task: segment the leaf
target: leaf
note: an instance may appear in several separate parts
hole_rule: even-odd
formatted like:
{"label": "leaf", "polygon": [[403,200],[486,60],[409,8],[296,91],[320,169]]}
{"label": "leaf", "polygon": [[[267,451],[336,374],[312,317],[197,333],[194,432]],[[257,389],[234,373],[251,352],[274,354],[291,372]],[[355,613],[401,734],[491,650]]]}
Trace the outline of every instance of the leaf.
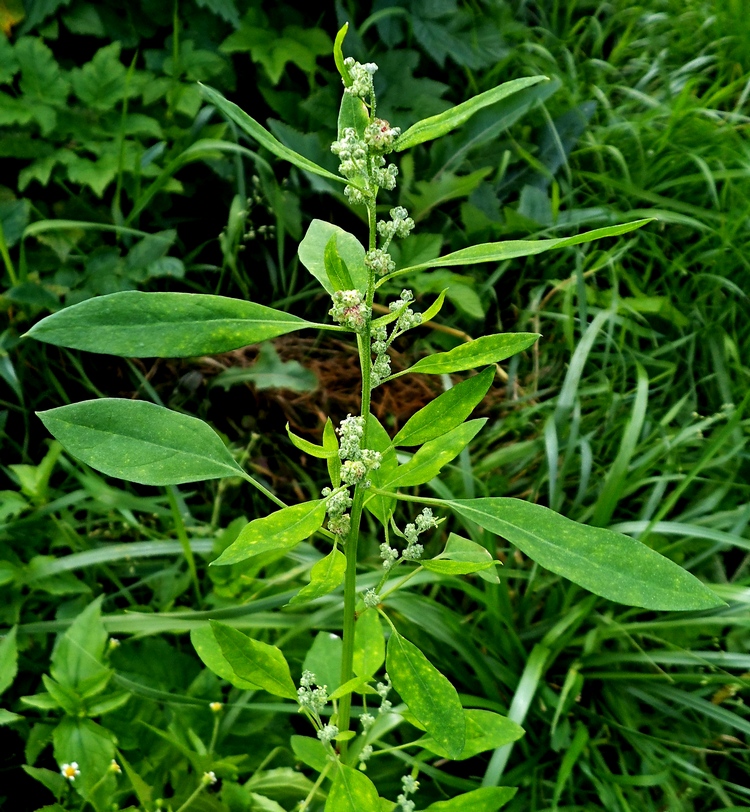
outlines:
{"label": "leaf", "polygon": [[5,709],[0,708],[0,726],[4,726],[12,724],[25,718],[23,716],[12,712]]}
{"label": "leaf", "polygon": [[462,344],[447,352],[434,354],[421,359],[410,368],[393,376],[392,379],[403,374],[416,372],[434,374],[442,374],[461,371],[498,362],[526,349],[535,343],[540,336],[535,333],[508,333],[484,336],[467,343]]}
{"label": "leaf", "polygon": [[355,236],[335,225],[315,218],[310,224],[305,235],[298,248],[298,254],[301,262],[307,269],[321,284],[329,295],[333,294],[335,289],[326,271],[325,252],[331,238],[335,235],[337,251],[346,266],[354,287],[361,291],[365,291],[368,283],[367,271],[364,265],[365,249]]}
{"label": "leaf", "polygon": [[385,643],[382,626],[377,612],[373,609],[366,609],[357,619],[355,625],[354,639],[353,672],[360,677],[373,677],[382,665],[385,659]]}
{"label": "leaf", "polygon": [[441,291],[438,297],[432,305],[427,310],[422,313],[422,325],[433,319],[439,313],[442,307],[448,289]]}
{"label": "leaf", "polygon": [[335,449],[327,449],[323,446],[317,445],[293,433],[287,422],[286,430],[290,440],[294,446],[306,454],[319,459],[330,459],[334,454],[338,456],[338,444]]}
{"label": "leaf", "polygon": [[458,384],[436,398],[411,417],[393,439],[393,446],[409,446],[420,445],[443,435],[462,423],[482,400],[491,386],[495,373],[494,367],[489,367],[481,373]]}
{"label": "leaf", "polygon": [[343,42],[348,31],[349,25],[347,21],[339,30],[335,38],[333,51],[336,67],[342,78],[343,82],[346,87],[350,87],[353,83],[351,77],[349,69],[345,64],[342,49]]}
{"label": "leaf", "polygon": [[318,772],[321,772],[330,764],[328,752],[320,740],[309,737],[298,735],[291,735],[290,742],[293,751],[297,759]]}
{"label": "leaf", "polygon": [[207,9],[223,19],[237,29],[240,24],[239,14],[234,0],[196,0],[197,5]]}
{"label": "leaf", "polygon": [[74,92],[86,106],[95,110],[104,111],[113,110],[126,95],[128,87],[127,70],[120,60],[121,43],[114,42],[97,50],[92,60],[82,67],[71,72],[71,78]]}
{"label": "leaf", "polygon": [[324,252],[324,263],[326,274],[332,286],[335,291],[344,290],[351,290],[355,288],[347,266],[339,254],[337,248],[337,235],[333,233],[327,243]]}
{"label": "leaf", "polygon": [[258,687],[252,682],[239,678],[224,655],[211,627],[206,625],[193,628],[190,632],[191,641],[196,652],[204,664],[215,674],[236,687],[245,690],[254,690]]}
{"label": "leaf", "polygon": [[346,568],[346,559],[343,553],[334,548],[330,553],[312,567],[310,583],[300,590],[301,591],[288,602],[290,606],[311,601],[328,594],[340,586],[343,580]]}
{"label": "leaf", "polygon": [[339,764],[332,786],[327,799],[324,812],[365,812],[365,810],[376,810],[380,808],[379,796],[374,785],[364,773],[342,764]]}
{"label": "leaf", "polygon": [[477,572],[486,580],[492,583],[499,583],[499,579],[494,571],[495,561],[487,549],[476,543],[452,533],[450,533],[444,552],[432,559],[421,560],[420,564],[427,570],[441,574],[452,575],[459,575]]}
{"label": "leaf", "polygon": [[37,413],[46,427],[69,452],[85,463],[108,475],[147,485],[169,485],[245,474],[216,433],[203,421],[145,401],[105,398],[68,405]]}
{"label": "leaf", "polygon": [[301,169],[344,184],[350,183],[347,179],[332,173],[282,144],[272,134],[235,104],[227,100],[222,94],[210,87],[199,83],[204,96],[225,116],[233,121],[257,142],[278,157],[291,163]]}
{"label": "leaf", "polygon": [[513,498],[491,497],[465,500],[452,500],[445,502],[463,517],[508,540],[540,565],[605,598],[629,605],[664,611],[709,609],[725,605],[712,591],[691,574],[637,540],[606,529],[585,526],[564,517],[547,508]]}
{"label": "leaf", "polygon": [[323,437],[323,446],[326,451],[327,457],[327,468],[332,487],[335,488],[339,487],[341,482],[340,476],[341,462],[339,455],[339,445],[337,436],[330,417],[328,417],[324,428]]}
{"label": "leaf", "polygon": [[[398,468],[397,457],[388,434],[375,416],[371,413],[368,420],[367,447],[380,452],[382,456],[380,467],[376,470],[372,470],[368,476],[376,488],[382,488],[395,473]],[[395,498],[369,494],[365,498],[365,506],[383,525],[387,525],[395,507]]]}
{"label": "leaf", "polygon": [[52,655],[50,672],[53,678],[65,688],[79,689],[85,681],[102,677],[108,671],[102,662],[108,636],[101,619],[101,596],[86,607],[75,619],[64,635],[60,637]]}
{"label": "leaf", "polygon": [[406,703],[410,711],[438,744],[448,752],[450,758],[460,757],[465,745],[466,727],[464,713],[457,692],[451,683],[432,665],[418,648],[393,630],[388,641],[386,667],[395,689]]}
{"label": "leaf", "polygon": [[399,487],[405,487],[419,485],[428,482],[436,476],[444,466],[457,457],[487,422],[487,418],[480,418],[462,424],[442,436],[423,445],[406,464],[400,465],[389,479],[381,487],[390,490]]}
{"label": "leaf", "polygon": [[17,626],[13,626],[9,632],[4,637],[0,643],[0,695],[9,688],[15,678],[18,670],[17,631]]}
{"label": "leaf", "polygon": [[225,352],[314,325],[304,319],[255,303],[206,294],[168,293],[145,293],[137,291],[124,291],[86,300],[47,317],[33,326],[26,335],[55,345],[128,357],[184,357]]}
{"label": "leaf", "polygon": [[496,812],[516,795],[517,788],[511,787],[483,787],[455,797],[447,801],[436,802],[427,807],[423,812]]}
{"label": "leaf", "polygon": [[313,500],[276,511],[266,516],[249,522],[242,530],[237,538],[210,566],[219,566],[237,563],[259,554],[271,551],[282,551],[290,549],[317,531],[322,525],[325,515],[326,500]]}
{"label": "leaf", "polygon": [[330,695],[341,686],[341,678],[343,651],[343,642],[341,637],[331,632],[321,631],[315,637],[312,644],[308,650],[303,662],[303,669],[312,672],[315,676],[317,685],[327,687]]}
{"label": "leaf", "polygon": [[[466,726],[466,738],[464,748],[457,760],[465,760],[485,751],[494,749],[516,741],[524,735],[524,731],[522,727],[508,718],[486,710],[464,710]],[[433,753],[445,758],[449,757],[448,752],[430,737],[424,737],[418,741],[421,746]]]}
{"label": "leaf", "polygon": [[311,392],[318,386],[318,380],[315,374],[304,367],[296,360],[282,361],[273,345],[268,341],[261,345],[258,357],[254,364],[248,368],[232,367],[220,373],[211,383],[211,387],[220,386],[227,390],[236,385],[250,382],[259,390],[276,388],[299,392]]}
{"label": "leaf", "polygon": [[81,773],[75,780],[72,787],[82,796],[90,800],[95,809],[104,809],[108,804],[115,786],[114,774],[108,772],[112,760],[115,756],[115,741],[112,733],[89,719],[82,719],[65,716],[53,733],[54,756],[58,764],[77,762]]}
{"label": "leaf", "polygon": [[289,667],[280,649],[274,646],[254,640],[236,629],[214,621],[210,621],[212,630],[224,656],[240,679],[252,683],[274,695],[290,699],[297,700],[297,692],[289,671]]}
{"label": "leaf", "polygon": [[462,124],[482,108],[498,102],[511,95],[541,82],[549,80],[544,76],[535,76],[515,79],[476,96],[439,114],[417,122],[400,135],[394,146],[395,151],[402,151],[422,143],[441,137]]}

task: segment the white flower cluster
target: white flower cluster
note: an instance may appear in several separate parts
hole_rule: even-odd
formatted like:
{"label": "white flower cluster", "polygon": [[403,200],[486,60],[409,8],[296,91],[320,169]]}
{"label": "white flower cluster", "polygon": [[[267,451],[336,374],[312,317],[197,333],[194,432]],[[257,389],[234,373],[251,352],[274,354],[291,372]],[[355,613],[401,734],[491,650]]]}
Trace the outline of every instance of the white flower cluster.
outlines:
{"label": "white flower cluster", "polygon": [[397,796],[397,803],[404,812],[412,812],[415,808],[415,802],[408,799],[408,795],[416,793],[420,786],[418,781],[411,775],[406,775],[402,777],[402,784],[403,792]]}
{"label": "white flower cluster", "polygon": [[407,546],[403,553],[403,558],[409,560],[419,560],[422,556],[424,549],[423,545],[418,543],[418,536],[427,531],[438,526],[438,522],[436,521],[430,508],[425,508],[416,518],[414,523],[408,523],[404,529],[404,535],[407,542]]}
{"label": "white flower cluster", "polygon": [[297,692],[298,702],[301,710],[305,709],[309,711],[317,718],[328,701],[327,686],[317,686],[315,674],[307,670],[303,672],[300,681],[300,687]]}
{"label": "white flower cluster", "polygon": [[348,69],[352,82],[351,86],[345,87],[345,91],[364,100],[374,95],[373,76],[379,67],[374,63],[368,63],[362,64],[356,61],[352,57],[348,57],[344,60],[344,64]]}
{"label": "white flower cluster", "polygon": [[364,263],[367,268],[378,276],[382,276],[391,273],[395,270],[396,266],[389,253],[381,249],[376,249],[367,252],[364,259]]}
{"label": "white flower cluster", "polygon": [[400,334],[422,323],[422,315],[415,313],[408,305],[413,301],[414,297],[412,291],[404,289],[401,293],[400,299],[389,303],[389,310],[392,312],[399,312],[399,316],[397,320],[391,340],[392,341]]}
{"label": "white flower cluster", "polygon": [[327,497],[326,510],[329,517],[328,528],[331,532],[338,536],[343,538],[348,535],[350,528],[350,515],[346,512],[352,505],[352,499],[348,491],[344,490],[333,493],[331,489],[327,487],[322,490],[322,496]]}
{"label": "white flower cluster", "polygon": [[339,735],[339,729],[336,725],[330,724],[325,724],[317,733],[318,737],[324,745],[329,743]]}
{"label": "white flower cluster", "polygon": [[387,351],[389,345],[386,328],[383,326],[375,329],[373,332],[372,352],[375,353],[375,360],[372,367],[371,374],[371,384],[373,388],[381,383],[391,375],[391,362],[389,357]]}
{"label": "white flower cluster", "polygon": [[364,138],[367,145],[373,150],[382,154],[386,154],[392,151],[396,139],[401,133],[400,128],[391,126],[387,121],[375,117],[365,130]]}
{"label": "white flower cluster", "polygon": [[371,310],[365,303],[361,293],[357,290],[347,290],[345,291],[335,291],[332,297],[333,305],[329,312],[333,320],[356,332],[363,332],[371,314]]}
{"label": "white flower cluster", "polygon": [[364,603],[366,608],[372,608],[377,607],[381,600],[379,595],[374,589],[370,588],[365,591],[363,597]]}
{"label": "white flower cluster", "polygon": [[340,441],[339,455],[343,462],[341,473],[342,481],[349,486],[358,484],[364,480],[369,471],[378,469],[382,461],[382,453],[369,449],[361,449],[361,442],[364,435],[364,420],[361,416],[353,417],[350,415],[342,422],[338,430]]}
{"label": "white flower cluster", "polygon": [[383,568],[386,570],[390,570],[399,556],[399,552],[396,548],[392,548],[386,541],[380,544],[380,556],[383,561]]}
{"label": "white flower cluster", "polygon": [[373,160],[372,179],[376,186],[388,190],[393,190],[396,185],[396,178],[398,174],[398,168],[393,163],[386,163],[385,159],[381,156],[375,156]]}
{"label": "white flower cluster", "polygon": [[385,682],[378,682],[376,686],[376,690],[381,699],[381,704],[379,710],[379,714],[384,714],[390,712],[392,704],[387,698],[392,686],[390,679],[387,673],[385,675]]}
{"label": "white flower cluster", "polygon": [[408,215],[408,211],[401,205],[390,210],[391,220],[387,221],[381,220],[377,225],[378,232],[388,245],[394,237],[406,238],[415,227],[415,221]]}

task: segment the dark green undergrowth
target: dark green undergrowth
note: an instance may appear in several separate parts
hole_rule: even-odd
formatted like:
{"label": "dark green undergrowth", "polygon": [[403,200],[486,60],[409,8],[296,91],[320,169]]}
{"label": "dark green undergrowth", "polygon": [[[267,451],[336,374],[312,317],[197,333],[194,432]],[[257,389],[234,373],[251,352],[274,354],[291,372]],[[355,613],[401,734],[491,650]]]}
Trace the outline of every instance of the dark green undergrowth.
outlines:
{"label": "dark green undergrowth", "polygon": [[[523,496],[572,518],[636,537],[710,583],[728,607],[701,613],[658,614],[608,603],[535,566],[511,547],[467,522],[462,532],[502,559],[499,586],[477,578],[419,574],[388,605],[401,628],[458,687],[465,705],[506,713],[527,730],[521,741],[450,767],[432,791],[449,796],[482,783],[520,786],[510,812],[721,812],[750,808],[748,743],[750,488],[748,453],[750,173],[747,141],[750,33],[742,2],[689,0],[640,3],[352,2],[308,10],[229,1],[96,3],[8,3],[0,12],[8,39],[0,35],[0,209],[4,328],[0,341],[3,488],[0,497],[0,627],[17,629],[18,668],[7,635],[0,644],[5,802],[10,810],[89,808],[60,775],[52,730],[66,716],[91,719],[91,744],[105,773],[112,757],[122,766],[97,789],[94,809],[180,809],[209,769],[221,778],[188,808],[226,812],[291,810],[312,791],[305,768],[288,748],[289,734],[302,729],[295,708],[259,691],[235,689],[202,668],[187,633],[215,618],[282,648],[297,679],[304,666],[336,683],[341,623],[340,595],[282,611],[322,554],[310,544],[223,569],[207,566],[269,503],[234,480],[164,490],[106,480],[50,444],[33,411],[96,396],[139,397],[211,420],[235,455],[273,492],[290,503],[318,495],[326,467],[289,444],[284,424],[318,442],[326,413],[337,419],[351,411],[351,359],[335,341],[281,340],[219,358],[143,363],[48,347],[20,338],[39,317],[94,295],[130,289],[234,294],[320,320],[327,308],[296,259],[296,243],[314,216],[364,228],[335,185],[275,162],[203,102],[196,81],[217,87],[299,152],[335,170],[332,34],[347,19],[354,57],[378,62],[379,113],[402,128],[507,79],[542,73],[551,78],[522,104],[507,100],[477,114],[464,129],[400,162],[400,199],[418,223],[398,262],[403,266],[479,241],[557,236],[646,216],[655,222],[624,237],[473,270],[436,271],[413,278],[414,293],[425,302],[447,287],[448,329],[421,329],[416,345],[398,345],[393,366],[497,328],[543,333],[543,341],[501,369],[480,411],[490,423],[439,484],[422,487],[426,497]],[[108,683],[85,696],[50,699],[49,675],[70,666],[70,646],[109,669]],[[392,433],[424,402],[426,382],[388,384],[374,408]],[[403,770],[391,774],[374,759],[367,770],[394,798],[413,759],[403,750]],[[378,543],[374,528],[360,563],[377,581]],[[78,638],[63,637],[76,617]],[[419,809],[440,798],[416,796]]]}

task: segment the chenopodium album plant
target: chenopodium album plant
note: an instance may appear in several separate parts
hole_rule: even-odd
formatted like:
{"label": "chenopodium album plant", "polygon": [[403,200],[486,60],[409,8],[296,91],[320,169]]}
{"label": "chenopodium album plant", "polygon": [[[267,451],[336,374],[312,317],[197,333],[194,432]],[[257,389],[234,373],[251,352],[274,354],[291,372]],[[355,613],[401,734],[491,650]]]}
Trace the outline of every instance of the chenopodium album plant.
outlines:
{"label": "chenopodium album plant", "polygon": [[[71,454],[104,473],[145,484],[161,486],[240,475],[280,508],[248,523],[212,566],[230,565],[269,551],[284,551],[315,535],[328,552],[312,569],[310,582],[292,601],[301,604],[343,588],[343,653],[340,686],[331,692],[306,670],[296,686],[281,650],[216,621],[192,633],[200,659],[219,676],[297,702],[315,730],[315,736],[293,736],[291,745],[299,760],[320,773],[305,809],[327,789],[326,812],[367,812],[416,809],[419,767],[433,759],[462,759],[509,744],[524,733],[517,723],[487,710],[464,709],[454,686],[394,625],[387,598],[418,570],[453,575],[479,572],[494,579],[494,559],[483,546],[450,532],[442,554],[424,560],[424,536],[454,516],[504,538],[540,565],[607,599],[654,610],[700,610],[722,604],[697,578],[638,541],[601,528],[585,527],[538,505],[511,498],[438,499],[411,495],[409,489],[429,482],[470,443],[486,421],[466,420],[491,386],[496,363],[531,346],[540,336],[529,333],[489,335],[421,359],[404,372],[391,373],[388,350],[394,339],[439,314],[443,295],[421,315],[413,311],[413,294],[405,288],[383,316],[373,319],[374,299],[385,282],[434,268],[504,260],[628,232],[647,221],[600,229],[571,238],[479,244],[411,267],[397,268],[388,251],[392,240],[407,238],[415,224],[403,207],[392,208],[388,219],[377,219],[377,193],[396,186],[397,169],[387,156],[447,134],[481,108],[544,80],[540,76],[513,80],[401,132],[377,116],[373,76],[378,67],[342,58],[343,28],[336,40],[335,57],[344,87],[333,151],[341,161],[337,176],[282,145],[256,121],[209,87],[203,91],[213,105],[269,151],[302,169],[342,183],[349,203],[366,209],[369,231],[366,248],[355,236],[330,223],[314,220],[298,249],[301,261],[331,296],[331,323],[319,324],[251,302],[203,294],[122,292],[88,300],[43,319],[28,334],[52,344],[128,357],[193,356],[223,352],[304,328],[350,333],[358,346],[362,385],[361,413],[348,416],[336,429],[329,418],[320,447],[289,432],[291,442],[311,456],[326,460],[330,483],[315,500],[288,506],[240,467],[217,434],[201,420],[146,402],[105,398],[55,408],[39,414],[46,427]],[[423,407],[391,438],[369,409],[373,388],[408,373],[448,374],[485,367]],[[407,722],[425,732],[406,747],[416,754],[396,802],[382,798],[365,769],[389,731]],[[482,787],[426,807],[434,812],[493,811],[504,805],[516,791],[489,779]],[[358,547],[364,510],[373,515],[381,529],[381,575],[368,589],[358,583]],[[400,528],[393,519],[398,501],[414,504],[414,520]],[[55,753],[61,763],[86,765],[86,752]],[[414,449],[407,462],[399,463],[396,449]],[[392,688],[404,704],[394,709]]]}

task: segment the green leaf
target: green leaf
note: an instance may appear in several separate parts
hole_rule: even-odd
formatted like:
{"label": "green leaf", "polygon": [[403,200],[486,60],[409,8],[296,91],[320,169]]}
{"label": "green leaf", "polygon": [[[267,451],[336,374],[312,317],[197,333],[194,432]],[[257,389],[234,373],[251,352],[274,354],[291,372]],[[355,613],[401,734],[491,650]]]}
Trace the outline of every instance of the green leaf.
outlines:
{"label": "green leaf", "polygon": [[[506,717],[486,710],[464,710],[466,726],[466,738],[464,748],[460,756],[455,760],[465,760],[485,751],[494,749],[516,741],[524,735],[524,731],[522,727]],[[420,745],[431,752],[445,758],[449,757],[448,752],[430,736],[418,740]]]}
{"label": "green leaf", "polygon": [[235,541],[211,564],[212,566],[234,564],[264,552],[289,550],[318,530],[322,525],[325,515],[325,500],[313,500],[276,511],[264,517],[252,521],[245,526]]}
{"label": "green leaf", "polygon": [[224,656],[240,679],[252,683],[274,695],[290,699],[297,700],[297,692],[289,671],[289,667],[280,649],[274,646],[254,640],[236,629],[214,621],[210,621],[212,630]]}
{"label": "green leaf", "polygon": [[291,735],[290,742],[293,751],[297,759],[318,772],[322,772],[330,763],[329,758],[329,754],[325,747],[320,740],[309,737],[298,735]]}
{"label": "green leaf", "polygon": [[234,0],[196,0],[197,5],[207,9],[223,19],[237,29],[240,24],[240,17]]}
{"label": "green leaf", "polygon": [[482,787],[449,800],[436,802],[427,807],[423,812],[496,812],[516,795],[517,788],[507,787]]}
{"label": "green leaf", "polygon": [[92,60],[82,67],[71,72],[71,76],[74,92],[86,106],[95,110],[106,111],[114,109],[125,96],[128,88],[127,70],[120,60],[121,43],[114,42],[97,51]]}
{"label": "green leaf", "polygon": [[342,50],[343,43],[348,30],[349,25],[347,21],[339,30],[335,38],[333,51],[336,67],[341,76],[345,86],[349,87],[353,84],[349,69],[344,63],[344,58]]}
{"label": "green leaf", "polygon": [[336,291],[326,271],[325,252],[331,238],[336,236],[336,249],[346,267],[354,287],[361,291],[365,291],[368,283],[367,271],[364,265],[365,249],[355,236],[335,225],[315,218],[310,224],[306,233],[298,248],[298,254],[301,262],[307,269],[321,284],[330,296]]}
{"label": "green leaf", "polygon": [[427,570],[441,574],[452,575],[461,575],[477,572],[486,580],[493,583],[500,583],[494,569],[496,562],[486,548],[474,542],[451,533],[448,539],[443,553],[432,559],[421,560],[420,564]]}
{"label": "green leaf", "polygon": [[13,626],[0,643],[0,695],[9,688],[15,678],[18,670],[17,627]]}
{"label": "green leaf", "polygon": [[299,317],[251,302],[204,294],[170,293],[145,293],[137,291],[124,291],[86,300],[49,316],[36,324],[26,335],[60,346],[127,357],[184,357],[225,352],[314,325]]}
{"label": "green leaf", "polygon": [[310,583],[300,590],[301,591],[288,602],[290,606],[311,601],[328,594],[340,586],[343,580],[346,567],[346,558],[339,550],[334,548],[330,553],[312,567]]}
{"label": "green leaf", "polygon": [[5,709],[0,708],[0,726],[4,726],[12,724],[25,718],[23,716],[12,712]]}
{"label": "green leaf", "polygon": [[365,810],[377,810],[380,806],[379,796],[374,785],[364,773],[342,764],[339,764],[334,780],[325,805],[325,812],[365,812]]}
{"label": "green leaf", "polygon": [[393,630],[388,641],[386,667],[395,689],[406,703],[410,711],[438,744],[446,750],[450,758],[460,757],[465,745],[466,727],[464,713],[457,692],[451,683],[432,665],[418,648]]}
{"label": "green leaf", "polygon": [[422,313],[422,325],[433,319],[439,313],[442,308],[447,291],[447,289],[441,291],[438,297],[428,309]]}
{"label": "green leaf", "polygon": [[347,179],[332,173],[282,144],[272,134],[235,104],[227,100],[221,93],[206,85],[200,84],[202,91],[207,100],[212,104],[225,116],[236,123],[239,127],[261,145],[278,157],[291,163],[301,169],[344,184],[350,183]]}
{"label": "green leaf", "polygon": [[96,810],[106,809],[115,786],[114,774],[108,772],[112,760],[115,756],[115,741],[112,733],[90,720],[65,716],[53,733],[54,756],[58,764],[77,762],[81,773],[75,780],[72,786],[83,797],[92,801]]}
{"label": "green leaf", "polygon": [[602,528],[588,527],[566,518],[547,508],[513,498],[491,497],[445,502],[463,517],[508,540],[540,565],[605,598],[629,605],[662,611],[711,609],[725,604],[712,591],[691,574],[637,540]]}
{"label": "green leaf", "polygon": [[526,349],[535,343],[540,336],[535,333],[508,333],[484,336],[456,347],[448,352],[434,354],[421,359],[410,368],[392,376],[392,379],[407,373],[416,373],[444,374],[465,370],[498,362]]}
{"label": "green leaf", "polygon": [[323,446],[326,451],[327,457],[327,468],[332,487],[335,488],[339,487],[341,482],[340,476],[341,462],[339,455],[339,445],[335,430],[330,417],[328,417],[324,428],[323,437]]}
{"label": "green leaf", "polygon": [[373,609],[367,609],[356,619],[354,638],[353,671],[357,676],[370,678],[375,675],[382,665],[385,659],[385,642],[383,631],[378,612]]}
{"label": "green leaf", "polygon": [[[368,422],[367,447],[380,452],[382,456],[381,465],[377,470],[372,470],[368,476],[376,488],[383,488],[390,478],[395,475],[398,465],[396,454],[388,434],[375,416],[371,412]],[[365,501],[365,507],[385,526],[388,522],[395,507],[395,498],[381,496],[374,494],[367,494]]]}
{"label": "green leaf", "polygon": [[196,418],[178,413],[149,402],[106,398],[73,404],[37,413],[45,426],[69,452],[85,463],[106,474],[146,485],[169,485],[244,474],[219,437],[207,424]]}
{"label": "green leaf", "polygon": [[463,422],[484,397],[491,386],[495,373],[495,367],[488,367],[483,372],[456,385],[429,403],[410,418],[393,439],[393,446],[410,446],[419,445],[442,436]]}
{"label": "green leaf", "polygon": [[338,253],[337,246],[337,235],[333,233],[327,243],[324,252],[324,263],[326,274],[332,286],[335,291],[344,290],[350,290],[354,289],[354,284],[346,264]]}
{"label": "green leaf", "polygon": [[287,422],[286,430],[290,440],[294,446],[306,454],[319,459],[328,459],[334,455],[338,455],[338,444],[335,449],[327,449],[323,446],[317,445],[293,433]]}
{"label": "green leaf", "polygon": [[215,377],[211,383],[211,387],[220,386],[226,391],[236,385],[250,382],[259,390],[275,388],[286,389],[297,392],[311,392],[318,386],[318,380],[315,374],[304,367],[296,360],[282,361],[273,345],[268,341],[261,345],[257,360],[249,367],[230,367]]}
{"label": "green leaf", "polygon": [[65,633],[59,639],[52,655],[50,672],[53,678],[66,688],[79,689],[87,680],[101,678],[108,670],[102,662],[108,636],[101,619],[101,608],[102,596],[90,604],[78,615]]}
{"label": "green leaf", "polygon": [[206,625],[193,628],[190,633],[191,641],[196,652],[204,664],[215,674],[236,687],[245,690],[254,690],[258,687],[255,683],[239,678],[224,654],[210,626]]}
{"label": "green leaf", "polygon": [[487,422],[487,418],[480,418],[462,424],[436,439],[426,443],[419,449],[408,462],[398,467],[391,477],[383,486],[375,486],[390,490],[399,487],[405,487],[419,485],[428,482],[436,476],[444,466],[457,457]]}
{"label": "green leaf", "polygon": [[513,94],[544,81],[548,81],[546,76],[535,76],[521,78],[507,82],[499,86],[478,95],[454,107],[439,114],[417,122],[400,135],[394,146],[395,151],[400,151],[437,138],[441,137],[462,124],[482,108],[493,104]]}
{"label": "green leaf", "polygon": [[317,685],[327,687],[330,695],[341,686],[341,680],[343,649],[343,642],[341,636],[325,631],[320,631],[315,637],[305,656],[303,663],[303,670],[311,671],[315,676]]}

